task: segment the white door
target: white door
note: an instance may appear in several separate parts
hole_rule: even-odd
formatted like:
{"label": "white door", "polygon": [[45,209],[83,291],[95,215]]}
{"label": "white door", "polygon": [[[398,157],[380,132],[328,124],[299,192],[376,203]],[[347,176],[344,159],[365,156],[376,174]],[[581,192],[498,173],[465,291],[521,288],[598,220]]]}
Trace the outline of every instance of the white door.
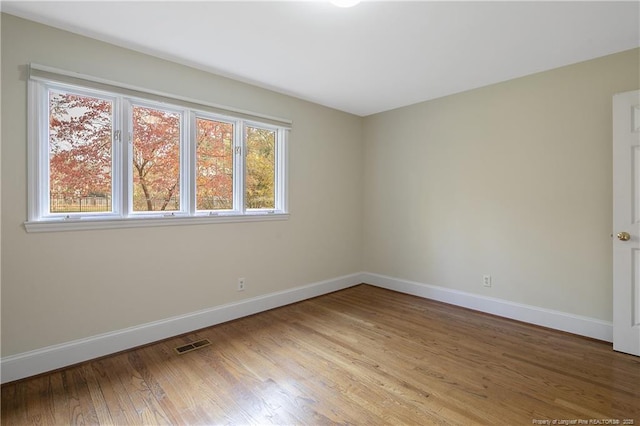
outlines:
{"label": "white door", "polygon": [[640,356],[640,90],[614,95],[613,100],[613,230],[613,345],[614,350]]}

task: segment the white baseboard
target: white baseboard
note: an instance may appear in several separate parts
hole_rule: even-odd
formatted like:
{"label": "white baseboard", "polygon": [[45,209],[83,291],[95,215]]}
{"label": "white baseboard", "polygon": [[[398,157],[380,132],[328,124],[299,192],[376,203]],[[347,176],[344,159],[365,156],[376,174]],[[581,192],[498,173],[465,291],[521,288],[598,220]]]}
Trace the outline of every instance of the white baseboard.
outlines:
{"label": "white baseboard", "polygon": [[500,316],[597,339],[612,342],[613,324],[605,321],[508,301],[371,273],[357,273],[269,294],[183,315],[56,345],[2,358],[0,362],[1,383],[6,383],[107,355],[218,324],[339,290],[363,283]]}
{"label": "white baseboard", "polygon": [[606,321],[533,306],[508,301],[426,284],[404,280],[372,273],[363,273],[361,277],[363,282],[383,288],[455,305],[487,313],[575,334],[609,342],[613,342],[613,323]]}
{"label": "white baseboard", "polygon": [[362,274],[353,274],[294,288],[191,313],[115,331],[2,358],[0,362],[1,382],[5,383],[57,369],[182,334],[307,299],[356,285],[362,283]]}

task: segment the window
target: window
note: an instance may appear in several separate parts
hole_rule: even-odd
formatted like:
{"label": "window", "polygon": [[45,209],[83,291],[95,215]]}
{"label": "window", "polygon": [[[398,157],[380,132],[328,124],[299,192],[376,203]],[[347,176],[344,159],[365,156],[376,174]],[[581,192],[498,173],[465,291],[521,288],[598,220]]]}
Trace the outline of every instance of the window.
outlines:
{"label": "window", "polygon": [[180,166],[182,131],[182,116],[181,112],[176,112],[133,104],[131,108],[132,131],[131,146],[132,200],[132,212],[177,211],[181,211],[180,192]]}
{"label": "window", "polygon": [[247,188],[247,207],[251,209],[273,209],[275,206],[275,164],[276,136],[275,131],[267,129],[251,126],[247,126],[246,131],[246,148],[247,152],[246,159],[247,174],[246,178]]}
{"label": "window", "polygon": [[97,82],[63,74],[53,74],[43,67],[37,67],[29,80],[30,101],[29,186],[29,218],[25,225],[28,231],[62,230],[250,220],[268,220],[287,217],[286,194],[286,147],[287,125],[240,112],[235,117],[233,112],[195,101]]}
{"label": "window", "polygon": [[115,106],[113,99],[82,94],[78,91],[50,89],[48,93],[48,145],[45,150],[48,158],[48,187],[42,189],[44,193],[48,188],[48,207],[46,211],[47,215],[78,213],[113,213],[112,199],[113,195],[113,145],[112,138],[114,123]]}
{"label": "window", "polygon": [[197,210],[233,210],[234,164],[234,150],[235,128],[233,122],[224,122],[199,116],[196,120],[196,198]]}

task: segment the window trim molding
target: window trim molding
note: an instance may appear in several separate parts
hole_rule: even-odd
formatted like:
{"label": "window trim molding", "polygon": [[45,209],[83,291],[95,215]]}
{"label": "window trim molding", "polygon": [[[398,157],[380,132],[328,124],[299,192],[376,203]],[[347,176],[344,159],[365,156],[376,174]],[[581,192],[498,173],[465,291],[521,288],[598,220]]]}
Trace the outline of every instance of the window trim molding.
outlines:
{"label": "window trim molding", "polygon": [[142,87],[75,72],[69,71],[30,62],[28,66],[28,80],[49,81],[76,86],[82,86],[94,90],[117,93],[129,97],[140,97],[149,101],[167,102],[175,106],[180,106],[195,109],[205,109],[212,113],[248,121],[256,121],[260,123],[273,125],[290,130],[293,124],[292,120],[254,112],[238,108],[227,106],[189,97]]}
{"label": "window trim molding", "polygon": [[[50,232],[202,224],[289,220],[288,187],[288,139],[293,121],[211,103],[182,96],[165,93],[32,63],[28,65],[27,93],[28,105],[27,154],[28,158],[27,185],[27,220],[23,223],[27,232]],[[131,200],[120,200],[123,191],[129,195],[131,188],[124,188],[127,182],[119,181],[120,190],[115,190],[116,184],[114,180],[114,204],[117,196],[120,211],[95,215],[51,215],[43,209],[42,188],[49,188],[48,175],[42,169],[48,166],[48,154],[41,145],[49,138],[43,120],[47,121],[42,93],[54,88],[66,86],[72,91],[85,89],[89,92],[102,93],[107,98],[118,97],[146,104],[165,105],[170,109],[182,111],[181,127],[186,134],[181,140],[181,174],[195,169],[195,151],[194,136],[187,131],[199,116],[228,120],[242,133],[247,125],[276,130],[275,177],[274,175],[276,209],[248,209],[243,205],[239,205],[239,210],[202,211],[196,210],[195,177],[188,175],[181,176],[181,182],[185,183],[186,194],[181,191],[182,212],[159,212],[130,214],[125,211]],[[120,160],[114,160],[118,175],[122,175],[122,165],[117,161],[128,161],[129,154],[125,143],[121,148]],[[245,179],[244,161],[240,161],[243,166],[240,179]],[[244,134],[240,145],[244,154]]]}
{"label": "window trim molding", "polygon": [[290,213],[273,213],[260,211],[240,215],[223,213],[211,215],[189,216],[168,215],[161,217],[139,217],[117,218],[111,219],[86,217],[57,220],[25,221],[24,224],[26,231],[30,233],[45,232],[91,230],[173,226],[180,225],[199,225],[219,223],[231,223],[277,221],[289,220]]}

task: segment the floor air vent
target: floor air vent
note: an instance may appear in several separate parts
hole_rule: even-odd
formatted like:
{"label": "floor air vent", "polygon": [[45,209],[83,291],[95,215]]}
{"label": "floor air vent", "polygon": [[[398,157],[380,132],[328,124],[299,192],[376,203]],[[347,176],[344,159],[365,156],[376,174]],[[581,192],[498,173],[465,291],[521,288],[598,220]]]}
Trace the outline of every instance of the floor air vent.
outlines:
{"label": "floor air vent", "polygon": [[179,354],[183,354],[209,345],[212,343],[207,339],[203,339],[198,341],[186,344],[175,348],[175,351]]}

